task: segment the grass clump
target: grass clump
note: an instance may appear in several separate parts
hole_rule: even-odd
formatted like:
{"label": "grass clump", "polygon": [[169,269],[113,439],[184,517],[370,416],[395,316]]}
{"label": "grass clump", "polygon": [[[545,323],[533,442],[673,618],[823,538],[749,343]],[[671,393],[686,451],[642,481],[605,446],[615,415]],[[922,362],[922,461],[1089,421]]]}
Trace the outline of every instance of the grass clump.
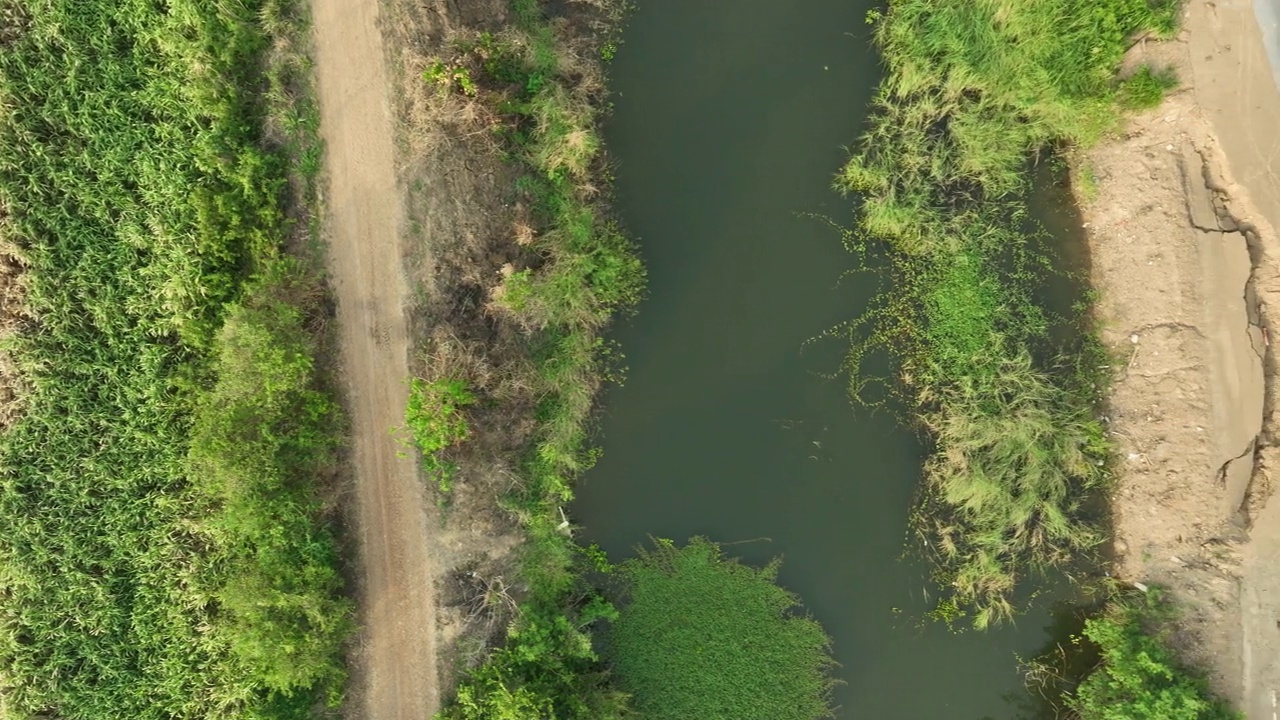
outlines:
{"label": "grass clump", "polygon": [[633,695],[637,712],[652,720],[737,720],[750,717],[783,720],[811,720],[832,717],[829,640],[815,620],[794,613],[799,599],[776,584],[777,562],[758,570],[723,556],[718,545],[697,537],[681,548],[663,539],[620,567],[626,603],[609,632],[609,653],[621,686]]}
{"label": "grass clump", "polygon": [[[22,414],[0,439],[0,673],[5,709],[15,717],[124,719],[304,717],[341,694],[340,645],[349,617],[315,484],[331,461],[334,407],[317,389],[311,344],[303,330],[311,309],[279,258],[287,227],[284,196],[290,160],[266,147],[267,108],[286,99],[288,75],[273,53],[290,42],[274,32],[296,32],[289,3],[261,0],[236,3],[44,1],[0,4],[0,105],[0,196],[7,236],[25,259],[28,322],[12,343],[27,385]],[[313,125],[303,112],[285,123],[304,135]]]}
{"label": "grass clump", "polygon": [[1138,110],[1151,108],[1160,105],[1167,91],[1177,86],[1177,77],[1171,69],[1158,70],[1144,65],[1135,73],[1121,83],[1120,90],[1121,102],[1128,108]]}
{"label": "grass clump", "polygon": [[452,475],[457,470],[454,464],[442,458],[442,453],[467,439],[471,431],[462,409],[476,401],[475,397],[467,388],[465,381],[449,378],[443,378],[432,381],[415,378],[410,381],[410,392],[406,410],[406,420],[414,445],[420,450],[424,469],[435,478],[442,492],[450,491]]}
{"label": "grass clump", "polygon": [[891,0],[887,12],[870,17],[886,68],[868,128],[836,181],[836,188],[862,196],[857,231],[848,239],[852,250],[886,256],[893,286],[878,306],[847,327],[854,342],[847,365],[855,395],[866,385],[862,363],[871,347],[887,346],[896,352],[903,389],[934,443],[925,473],[920,529],[957,604],[971,608],[975,624],[983,627],[1013,611],[1008,598],[1023,571],[1069,562],[1100,537],[1081,512],[1084,498],[1104,481],[1109,448],[1094,412],[1103,380],[1089,362],[1093,340],[1054,345],[1048,340],[1049,317],[1032,299],[1046,271],[1024,232],[1029,160],[1037,153],[1063,146],[1086,147],[1117,126],[1122,108],[1149,101],[1159,80],[1149,72],[1118,83],[1114,77],[1130,38],[1142,33],[1168,34],[1173,28],[1177,4],[1158,0]]}

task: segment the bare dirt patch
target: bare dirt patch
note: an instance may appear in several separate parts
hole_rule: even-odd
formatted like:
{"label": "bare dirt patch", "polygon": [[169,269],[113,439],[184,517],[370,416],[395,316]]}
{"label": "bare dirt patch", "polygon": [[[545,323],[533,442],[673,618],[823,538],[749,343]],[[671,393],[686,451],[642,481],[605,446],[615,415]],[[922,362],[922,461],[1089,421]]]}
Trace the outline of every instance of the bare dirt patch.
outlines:
{"label": "bare dirt patch", "polygon": [[[1114,502],[1118,572],[1129,581],[1167,586],[1187,611],[1177,640],[1186,659],[1210,671],[1213,687],[1254,718],[1274,719],[1274,689],[1280,689],[1280,569],[1274,562],[1280,525],[1269,469],[1275,462],[1275,354],[1271,349],[1270,308],[1280,305],[1280,244],[1263,204],[1280,201],[1268,157],[1276,157],[1274,128],[1280,124],[1280,109],[1268,70],[1249,59],[1260,38],[1249,34],[1248,2],[1191,2],[1183,31],[1174,42],[1138,44],[1129,55],[1130,66],[1174,67],[1183,85],[1160,106],[1132,119],[1122,136],[1089,153],[1077,182],[1087,223],[1104,341],[1113,351],[1116,378],[1108,412],[1111,432],[1120,450],[1121,475]],[[1261,137],[1273,144],[1269,154],[1258,144]]]}
{"label": "bare dirt patch", "polygon": [[[16,248],[8,247],[0,238],[0,343],[12,338],[30,321],[25,308],[26,291],[23,285],[25,266]],[[11,352],[0,345],[0,432],[8,428],[16,419],[20,412],[25,387],[20,370]],[[4,216],[0,211],[0,236],[3,235]]]}

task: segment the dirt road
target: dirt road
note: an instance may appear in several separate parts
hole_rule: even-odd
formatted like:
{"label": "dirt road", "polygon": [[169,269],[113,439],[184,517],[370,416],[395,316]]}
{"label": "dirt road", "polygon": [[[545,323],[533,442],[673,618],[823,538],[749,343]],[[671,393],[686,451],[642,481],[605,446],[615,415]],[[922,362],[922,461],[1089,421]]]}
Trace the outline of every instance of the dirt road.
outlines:
{"label": "dirt road", "polygon": [[340,326],[342,372],[351,420],[355,480],[353,517],[360,554],[359,598],[362,633],[354,666],[348,715],[373,720],[427,720],[438,708],[434,603],[429,545],[433,525],[413,460],[392,434],[402,424],[407,395],[407,326],[404,309],[407,290],[400,266],[399,228],[401,211],[395,177],[392,134],[382,42],[377,25],[378,0],[313,0],[317,81],[329,187],[326,203],[326,230]]}
{"label": "dirt road", "polygon": [[1182,33],[1171,43],[1138,43],[1131,52],[1130,65],[1173,66],[1183,86],[1159,107],[1133,117],[1122,134],[1091,152],[1087,171],[1096,179],[1096,201],[1084,203],[1105,340],[1121,359],[1108,410],[1122,465],[1113,505],[1120,576],[1168,587],[1185,610],[1179,644],[1187,658],[1210,672],[1213,686],[1252,720],[1277,720],[1280,681],[1280,496],[1274,493],[1280,458],[1280,361],[1274,351],[1276,308],[1280,308],[1280,189],[1279,97],[1261,20],[1280,0],[1195,0],[1187,4]]}

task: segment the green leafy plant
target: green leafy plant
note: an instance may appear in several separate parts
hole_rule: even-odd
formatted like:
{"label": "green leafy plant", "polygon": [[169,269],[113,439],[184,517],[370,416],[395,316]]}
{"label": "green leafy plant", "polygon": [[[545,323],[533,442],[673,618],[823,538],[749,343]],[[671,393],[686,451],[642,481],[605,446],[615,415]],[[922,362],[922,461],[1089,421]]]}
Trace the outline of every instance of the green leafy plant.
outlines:
{"label": "green leafy plant", "polygon": [[476,401],[463,380],[445,378],[431,381],[415,378],[410,381],[410,393],[406,411],[406,421],[416,447],[421,451],[424,468],[435,477],[442,492],[449,492],[456,466],[442,458],[442,453],[467,439],[470,429],[462,409]]}
{"label": "green leafy plant", "polygon": [[341,646],[349,616],[336,567],[335,547],[318,500],[331,446],[335,406],[315,388],[310,345],[301,332],[303,295],[280,263],[280,249],[289,230],[284,207],[286,176],[297,160],[265,149],[265,123],[276,122],[291,151],[315,147],[313,115],[286,112],[286,97],[296,88],[282,59],[265,51],[304,34],[295,7],[285,1],[125,3],[54,0],[21,4],[20,18],[0,31],[0,203],[5,209],[5,234],[24,254],[29,322],[12,347],[30,387],[24,414],[0,438],[0,659],[6,712],[18,717],[156,720],[180,717],[299,718],[341,697]]}
{"label": "green leafy plant", "polygon": [[477,93],[477,88],[468,68],[454,65],[448,65],[437,59],[423,73],[424,79],[438,86],[445,91],[456,89],[465,95],[474,97]]}
{"label": "green leafy plant", "polygon": [[525,605],[509,631],[506,643],[492,654],[485,664],[469,675],[459,687],[456,701],[439,716],[443,720],[528,720],[532,718],[555,718],[559,720],[620,720],[630,716],[626,696],[610,686],[607,673],[594,652],[588,630],[597,621],[618,616],[612,606],[596,596],[565,610],[558,603],[549,605],[536,602]]}
{"label": "green leafy plant", "polygon": [[620,566],[624,604],[608,635],[610,656],[620,685],[632,695],[638,713],[653,720],[736,720],[753,717],[781,720],[809,720],[832,717],[829,640],[817,622],[795,612],[799,599],[776,584],[777,562],[758,570],[723,556],[718,545],[697,537],[681,548],[663,539]]}
{"label": "green leafy plant", "polygon": [[1203,676],[1180,664],[1168,640],[1179,611],[1159,587],[1140,592],[1125,587],[1085,620],[1082,631],[1024,666],[1029,687],[1047,701],[1046,712],[1079,720],[1128,720],[1154,718],[1162,720],[1242,720],[1242,716],[1210,692]]}

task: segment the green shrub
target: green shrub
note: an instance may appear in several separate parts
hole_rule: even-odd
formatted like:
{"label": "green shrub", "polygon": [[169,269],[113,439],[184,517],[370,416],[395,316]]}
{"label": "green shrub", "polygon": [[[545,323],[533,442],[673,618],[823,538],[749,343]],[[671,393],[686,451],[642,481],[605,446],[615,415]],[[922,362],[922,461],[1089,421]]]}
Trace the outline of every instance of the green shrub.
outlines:
{"label": "green shrub", "polygon": [[1083,681],[1067,701],[1067,707],[1084,720],[1242,720],[1242,715],[1232,711],[1226,703],[1212,696],[1201,678],[1188,672],[1176,661],[1163,636],[1163,631],[1174,616],[1174,608],[1156,589],[1144,596],[1111,602],[1102,616],[1087,620],[1083,636],[1100,649],[1101,663]]}
{"label": "green shrub", "polygon": [[815,620],[794,613],[799,599],[776,584],[777,561],[759,571],[722,556],[720,547],[704,538],[694,538],[683,549],[664,539],[620,567],[625,603],[609,634],[609,653],[620,685],[633,695],[636,711],[649,720],[740,720],[744,718],[768,718],[772,720],[809,720],[832,717],[829,640]]}
{"label": "green shrub", "polygon": [[462,380],[445,378],[431,381],[415,378],[410,381],[410,393],[406,411],[406,422],[410,430],[413,442],[422,454],[424,469],[435,477],[442,491],[448,493],[456,466],[441,457],[443,452],[467,439],[470,429],[462,410],[477,400]]}
{"label": "green shrub", "polygon": [[459,687],[456,701],[438,716],[442,720],[530,720],[534,718],[553,718],[557,720],[621,720],[629,716],[626,697],[610,687],[607,674],[593,650],[588,628],[600,619],[616,617],[616,611],[605,601],[595,598],[565,611],[557,604],[531,603],[524,605],[509,631],[505,645],[494,651],[485,664],[468,675]]}
{"label": "green shrub", "polygon": [[210,579],[224,612],[214,627],[225,634],[233,655],[269,688],[285,695],[321,689],[339,693],[344,676],[340,646],[351,626],[349,602],[341,598],[335,541],[319,520],[314,478],[333,463],[336,405],[314,388],[311,340],[303,330],[298,310],[274,296],[268,286],[256,289],[245,301],[231,308],[218,339],[217,382],[196,410],[190,453],[190,476],[197,491],[208,499],[214,511],[202,522],[217,548],[215,570]]}

